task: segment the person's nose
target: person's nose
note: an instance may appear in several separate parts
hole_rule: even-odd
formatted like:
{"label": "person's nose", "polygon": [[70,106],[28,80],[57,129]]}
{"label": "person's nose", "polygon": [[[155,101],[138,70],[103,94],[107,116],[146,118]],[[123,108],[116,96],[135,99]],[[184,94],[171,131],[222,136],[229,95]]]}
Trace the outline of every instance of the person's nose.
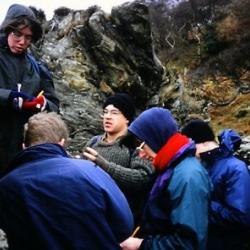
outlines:
{"label": "person's nose", "polygon": [[20,37],[20,40],[18,42],[18,44],[22,44],[22,45],[26,44],[26,40],[25,36]]}
{"label": "person's nose", "polygon": [[103,114],[103,118],[109,119],[112,118],[112,113],[110,112],[106,112],[108,113]]}

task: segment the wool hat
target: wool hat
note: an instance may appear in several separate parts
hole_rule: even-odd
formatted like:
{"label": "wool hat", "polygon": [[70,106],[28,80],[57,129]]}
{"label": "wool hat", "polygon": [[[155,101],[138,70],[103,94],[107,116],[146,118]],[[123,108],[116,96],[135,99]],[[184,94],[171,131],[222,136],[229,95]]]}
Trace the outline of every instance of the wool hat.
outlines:
{"label": "wool hat", "polygon": [[121,111],[124,116],[125,116],[131,123],[135,115],[135,106],[132,98],[126,93],[116,93],[115,95],[108,97],[103,105],[103,109],[105,109],[108,105],[112,105]]}
{"label": "wool hat", "polygon": [[215,136],[213,131],[212,129],[207,122],[204,121],[199,119],[195,119],[188,122],[182,129],[181,133],[192,139],[196,144],[198,143],[202,143],[208,141],[213,141],[215,140]]}
{"label": "wool hat", "polygon": [[141,113],[131,124],[127,129],[138,138],[143,141],[156,153],[157,153],[178,130],[177,124],[170,111],[166,109],[157,107],[153,107]]}

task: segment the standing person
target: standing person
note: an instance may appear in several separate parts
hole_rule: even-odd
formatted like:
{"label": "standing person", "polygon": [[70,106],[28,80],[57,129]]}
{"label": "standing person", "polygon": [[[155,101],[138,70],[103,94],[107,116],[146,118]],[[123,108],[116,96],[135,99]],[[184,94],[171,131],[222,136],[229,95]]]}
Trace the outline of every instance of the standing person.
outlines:
{"label": "standing person", "polygon": [[15,168],[0,180],[0,226],[6,233],[10,249],[17,250],[50,250],[54,249],[95,250],[120,250],[119,243],[130,235],[133,228],[133,217],[126,199],[116,184],[107,173],[89,161],[69,158],[63,147],[67,142],[68,134],[67,128],[60,116],[55,113],[41,112],[30,117],[25,127],[24,141],[25,149],[17,155],[11,164]]}
{"label": "standing person", "polygon": [[17,4],[12,4],[9,8],[5,18],[0,27],[0,116],[2,117],[0,123],[0,175],[5,170],[9,162],[17,152],[21,150],[22,138],[22,132],[23,126],[29,117],[35,113],[45,110],[58,112],[59,102],[55,94],[53,83],[49,72],[45,65],[38,64],[32,56],[26,52],[31,43],[40,39],[42,35],[42,28],[35,18],[34,14],[30,8]]}
{"label": "standing person", "polygon": [[113,178],[124,193],[129,203],[135,218],[135,225],[139,222],[144,205],[144,202],[148,194],[154,173],[154,169],[150,161],[140,158],[132,139],[127,133],[127,129],[135,114],[135,107],[132,99],[127,93],[118,93],[108,98],[103,105],[103,124],[104,134],[92,138],[87,144],[84,154],[86,158],[93,161],[107,172]]}
{"label": "standing person", "polygon": [[179,133],[177,125],[169,110],[155,107],[147,110],[142,113],[133,121],[128,130],[133,133],[136,137],[142,141],[142,150],[145,156],[152,159],[157,172],[158,176],[153,186],[145,208],[140,232],[141,238],[137,238],[131,237],[120,244],[123,250],[135,250],[137,249],[150,250],[176,249],[181,250],[205,249],[206,245],[207,228],[208,220],[208,207],[211,185],[209,178],[205,170],[195,156],[195,146],[193,142],[185,136]]}
{"label": "standing person", "polygon": [[237,132],[231,129],[227,129],[220,133],[219,138],[220,144],[216,143],[214,132],[208,123],[199,119],[195,119],[186,124],[181,132],[191,138],[196,144],[197,151],[196,152],[198,158],[200,159],[207,170],[214,186],[212,194],[210,210],[209,225],[208,250],[243,250],[249,236],[250,220],[250,175],[245,163],[237,158],[233,155],[235,151],[240,145],[241,139]]}

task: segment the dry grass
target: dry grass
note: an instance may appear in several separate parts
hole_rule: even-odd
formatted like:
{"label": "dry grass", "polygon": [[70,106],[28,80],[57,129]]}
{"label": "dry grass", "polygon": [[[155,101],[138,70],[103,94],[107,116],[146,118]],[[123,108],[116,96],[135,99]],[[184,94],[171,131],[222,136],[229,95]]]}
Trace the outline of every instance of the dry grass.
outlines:
{"label": "dry grass", "polygon": [[250,97],[250,93],[243,95],[239,95],[236,100],[229,105],[228,106],[220,107],[215,107],[211,106],[209,110],[210,115],[211,119],[211,123],[216,132],[220,131],[222,129],[226,128],[230,128],[234,129],[240,133],[242,135],[250,135],[250,101],[249,103]]}

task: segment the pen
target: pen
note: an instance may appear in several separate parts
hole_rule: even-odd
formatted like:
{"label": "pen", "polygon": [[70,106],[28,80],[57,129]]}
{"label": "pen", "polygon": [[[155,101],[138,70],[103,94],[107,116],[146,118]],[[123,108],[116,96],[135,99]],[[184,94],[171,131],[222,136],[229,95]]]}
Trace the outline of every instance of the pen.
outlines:
{"label": "pen", "polygon": [[38,97],[42,96],[44,92],[42,89],[42,92],[41,90],[37,96]]}
{"label": "pen", "polygon": [[132,234],[131,237],[134,237],[140,229],[140,225],[139,227],[138,225]]}

